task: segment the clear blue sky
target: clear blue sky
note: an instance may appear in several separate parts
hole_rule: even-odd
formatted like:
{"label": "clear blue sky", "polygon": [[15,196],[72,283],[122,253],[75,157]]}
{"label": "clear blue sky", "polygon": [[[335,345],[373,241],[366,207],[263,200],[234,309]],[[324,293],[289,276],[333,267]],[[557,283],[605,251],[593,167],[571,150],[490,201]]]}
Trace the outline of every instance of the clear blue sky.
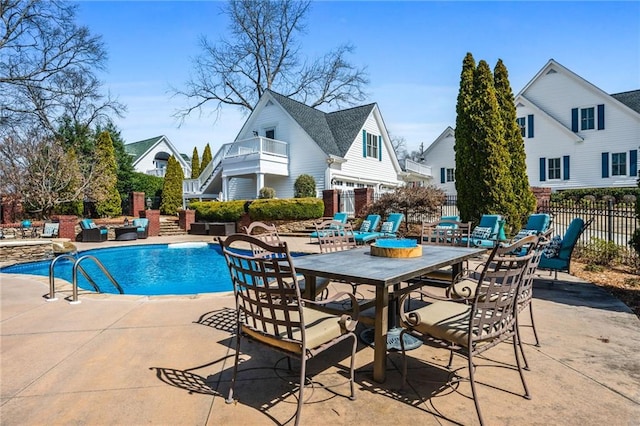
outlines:
{"label": "clear blue sky", "polygon": [[[345,42],[353,43],[357,51],[349,58],[355,65],[366,66],[370,76],[369,99],[364,103],[377,102],[390,133],[406,138],[408,150],[416,149],[421,142],[427,147],[448,126],[455,127],[455,106],[462,60],[469,51],[477,61],[484,59],[493,67],[500,57],[508,68],[514,94],[518,93],[548,61],[552,58],[606,92],[613,93],[640,89],[640,2],[535,2],[513,1],[477,2],[315,1],[308,16],[306,33],[302,38],[302,52],[312,59]],[[201,34],[215,41],[228,33],[229,21],[220,11],[224,3],[215,1],[84,1],[79,3],[78,23],[89,27],[92,33],[101,35],[109,55],[108,72],[101,76],[107,89],[129,108],[126,117],[115,121],[127,143],[165,134],[183,153],[191,155],[194,145],[201,154],[207,142],[215,153],[221,144],[234,140],[246,116],[236,108],[226,107],[220,117],[193,113],[180,128],[171,114],[182,105],[169,94],[169,86],[182,87],[192,68],[191,59],[199,53],[198,40]]]}

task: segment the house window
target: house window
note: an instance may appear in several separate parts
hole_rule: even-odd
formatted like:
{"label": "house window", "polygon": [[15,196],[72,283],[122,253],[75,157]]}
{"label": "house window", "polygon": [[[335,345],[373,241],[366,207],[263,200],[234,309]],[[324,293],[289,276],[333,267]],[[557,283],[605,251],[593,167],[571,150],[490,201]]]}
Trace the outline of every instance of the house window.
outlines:
{"label": "house window", "polygon": [[595,107],[590,107],[588,108],[582,108],[580,113],[581,121],[581,130],[591,130],[595,128],[595,113],[594,115]]}
{"label": "house window", "polygon": [[611,171],[612,176],[626,176],[627,172],[626,157],[626,153],[625,152],[621,153],[611,153],[612,169],[612,173]]}
{"label": "house window", "polygon": [[450,168],[446,169],[446,182],[454,182],[455,180],[455,175],[454,170],[453,168]]}
{"label": "house window", "polygon": [[270,128],[265,130],[265,137],[269,139],[275,139],[275,128]]}
{"label": "house window", "polygon": [[516,123],[517,121],[518,126],[520,129],[521,136],[524,137],[526,136],[526,118],[524,117],[520,117],[522,118],[517,118]]}
{"label": "house window", "polygon": [[561,159],[559,158],[552,158],[548,159],[548,179],[550,180],[557,179],[561,179]]}
{"label": "house window", "polygon": [[379,136],[370,134],[371,133],[367,133],[366,154],[367,157],[378,158],[378,140]]}

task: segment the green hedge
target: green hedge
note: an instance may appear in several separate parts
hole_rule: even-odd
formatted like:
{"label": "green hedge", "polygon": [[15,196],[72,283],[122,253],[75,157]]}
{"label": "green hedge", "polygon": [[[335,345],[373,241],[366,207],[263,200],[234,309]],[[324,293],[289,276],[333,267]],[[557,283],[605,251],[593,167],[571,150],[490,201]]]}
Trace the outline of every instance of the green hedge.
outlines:
{"label": "green hedge", "polygon": [[324,213],[324,204],[321,199],[313,197],[307,198],[279,199],[261,199],[253,201],[248,208],[249,214],[252,220],[301,220],[314,219],[322,217]]}
{"label": "green hedge", "polygon": [[301,220],[314,219],[322,217],[324,213],[324,204],[322,200],[317,198],[299,198],[295,199],[261,199],[250,201],[239,200],[219,202],[215,201],[193,201],[189,203],[189,208],[196,211],[196,221],[222,221],[233,222],[238,221],[245,212],[248,212],[252,220]]}
{"label": "green hedge", "polygon": [[601,201],[603,197],[610,196],[614,197],[617,203],[624,202],[624,197],[627,195],[633,195],[637,197],[639,192],[637,188],[594,188],[590,189],[572,189],[555,192],[551,194],[551,201],[562,201],[566,200],[579,201],[586,196],[591,196],[595,197],[597,201]]}
{"label": "green hedge", "polygon": [[245,205],[246,201],[240,200],[235,201],[227,201],[223,202],[211,201],[201,201],[203,202],[194,201],[190,202],[189,207],[190,209],[195,210],[195,217],[197,221],[214,222],[237,222],[245,212]]}

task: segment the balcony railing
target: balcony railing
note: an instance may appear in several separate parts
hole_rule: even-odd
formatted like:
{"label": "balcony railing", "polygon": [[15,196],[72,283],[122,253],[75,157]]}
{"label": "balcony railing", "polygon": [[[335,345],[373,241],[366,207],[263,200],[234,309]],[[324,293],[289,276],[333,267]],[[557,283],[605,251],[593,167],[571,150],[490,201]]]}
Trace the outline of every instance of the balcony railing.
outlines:
{"label": "balcony railing", "polygon": [[156,169],[151,169],[146,171],[146,174],[158,177],[164,177],[166,172],[166,168],[154,168]]}
{"label": "balcony railing", "polygon": [[406,171],[430,177],[432,176],[432,171],[431,167],[414,161],[409,159],[405,159],[405,169]]}
{"label": "balcony railing", "polygon": [[234,142],[226,154],[225,158],[256,153],[262,153],[286,157],[288,154],[288,143],[263,137],[255,137],[253,138],[247,139]]}

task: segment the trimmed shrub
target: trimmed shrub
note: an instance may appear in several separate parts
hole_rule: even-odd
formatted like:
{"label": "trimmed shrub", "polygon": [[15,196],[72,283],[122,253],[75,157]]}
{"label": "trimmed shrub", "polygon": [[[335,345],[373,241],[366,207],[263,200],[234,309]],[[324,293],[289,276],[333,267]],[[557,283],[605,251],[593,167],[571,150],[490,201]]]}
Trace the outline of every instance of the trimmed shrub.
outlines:
{"label": "trimmed shrub", "polygon": [[316,183],[314,178],[310,175],[306,174],[301,174],[296,180],[294,184],[294,197],[297,198],[316,197]]}
{"label": "trimmed shrub", "polygon": [[260,189],[259,194],[259,199],[271,199],[275,198],[275,193],[276,195],[275,189],[274,189],[270,187],[264,187]]}
{"label": "trimmed shrub", "polygon": [[252,202],[248,209],[251,220],[303,220],[314,219],[322,217],[324,213],[324,203],[321,199],[313,197],[307,198],[280,199],[276,200],[256,200]]}
{"label": "trimmed shrub", "polygon": [[245,205],[246,201],[242,200],[234,200],[232,201],[224,201],[220,202],[214,201],[194,201],[190,203],[189,208],[195,211],[195,216],[197,221],[216,222],[235,222],[239,220],[245,212]]}

